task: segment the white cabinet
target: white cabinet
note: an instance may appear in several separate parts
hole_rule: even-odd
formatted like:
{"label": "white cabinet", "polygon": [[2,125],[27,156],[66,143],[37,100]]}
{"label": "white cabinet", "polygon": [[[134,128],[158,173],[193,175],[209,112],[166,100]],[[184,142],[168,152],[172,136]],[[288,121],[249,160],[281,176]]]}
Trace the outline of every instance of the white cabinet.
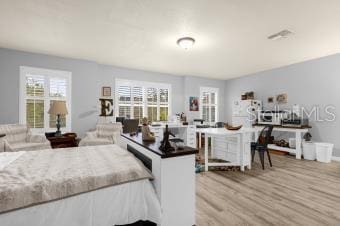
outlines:
{"label": "white cabinet", "polygon": [[[180,138],[184,140],[185,145],[194,148],[196,148],[196,126],[194,125],[190,125],[186,126],[180,125],[176,126],[172,125],[169,128],[169,130],[175,133],[176,137]],[[163,139],[163,135],[165,128],[165,126],[150,126],[150,131],[154,133],[156,135],[154,136],[158,138],[161,140]]]}
{"label": "white cabinet", "polygon": [[150,131],[154,133],[155,137],[159,138],[160,140],[163,139],[164,128],[160,126],[150,126]]}
{"label": "white cabinet", "polygon": [[191,148],[196,148],[196,126],[194,125],[188,125],[186,129],[186,146],[193,147]]}
{"label": "white cabinet", "polygon": [[197,149],[192,149],[192,151],[182,155],[168,157],[166,153],[162,153],[157,150],[152,150],[148,147],[143,145],[141,140],[137,141],[138,137],[130,137],[127,135],[121,135],[128,150],[136,155],[136,151],[139,156],[138,158],[146,160],[145,162],[150,166],[149,168],[154,176],[154,180],[152,182],[154,186],[162,208],[162,222],[160,226],[190,226],[195,225],[196,217],[195,218],[196,200],[196,196],[195,192],[196,188],[195,161],[195,154],[197,153]]}
{"label": "white cabinet", "polygon": [[231,136],[227,137],[212,137],[212,157],[215,158],[224,160],[230,162],[236,163],[240,163],[240,153],[238,147],[238,137],[236,136]]}

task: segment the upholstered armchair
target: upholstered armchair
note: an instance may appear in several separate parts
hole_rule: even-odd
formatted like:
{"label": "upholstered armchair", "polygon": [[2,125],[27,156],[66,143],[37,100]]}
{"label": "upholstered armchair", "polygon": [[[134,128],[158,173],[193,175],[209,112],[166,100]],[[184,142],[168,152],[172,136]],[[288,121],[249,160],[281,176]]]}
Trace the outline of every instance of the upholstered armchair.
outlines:
{"label": "upholstered armchair", "polygon": [[0,134],[5,134],[7,135],[0,140],[0,151],[2,150],[6,152],[17,151],[30,151],[46,149],[50,149],[51,147],[50,143],[44,135],[36,135],[32,134],[28,126],[21,124],[11,124],[7,125],[0,125]]}
{"label": "upholstered armchair", "polygon": [[80,141],[79,146],[90,146],[103,145],[116,144],[120,145],[120,136],[122,132],[122,124],[120,123],[100,123],[96,125],[96,130],[94,131],[87,132],[85,137]]}

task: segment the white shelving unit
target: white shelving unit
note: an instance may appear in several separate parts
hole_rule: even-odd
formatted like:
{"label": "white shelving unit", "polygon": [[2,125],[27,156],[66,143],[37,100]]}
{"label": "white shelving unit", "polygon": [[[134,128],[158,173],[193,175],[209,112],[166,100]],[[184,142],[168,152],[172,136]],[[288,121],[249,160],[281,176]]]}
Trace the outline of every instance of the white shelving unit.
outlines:
{"label": "white shelving unit", "polygon": [[[271,144],[272,145],[268,145],[269,150],[270,149],[288,152],[296,155],[296,159],[301,159],[302,153],[302,146],[303,134],[308,132],[309,131],[308,128],[296,128],[278,127],[274,127],[273,131],[275,131],[291,133],[295,134],[296,146],[296,148],[295,149],[291,148],[282,147]],[[256,140],[259,135],[259,133],[263,127],[264,126],[260,126],[256,125],[255,128],[256,128],[255,137]]]}

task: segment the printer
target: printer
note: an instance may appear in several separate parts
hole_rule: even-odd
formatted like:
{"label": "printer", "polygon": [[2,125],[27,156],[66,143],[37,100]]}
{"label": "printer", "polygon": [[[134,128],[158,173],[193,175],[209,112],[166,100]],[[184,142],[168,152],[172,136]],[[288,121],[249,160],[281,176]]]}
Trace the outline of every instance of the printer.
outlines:
{"label": "printer", "polygon": [[309,126],[309,122],[308,118],[301,116],[299,116],[295,113],[290,113],[292,114],[288,114],[286,118],[282,119],[282,126],[285,127],[299,127],[297,128],[307,127]]}

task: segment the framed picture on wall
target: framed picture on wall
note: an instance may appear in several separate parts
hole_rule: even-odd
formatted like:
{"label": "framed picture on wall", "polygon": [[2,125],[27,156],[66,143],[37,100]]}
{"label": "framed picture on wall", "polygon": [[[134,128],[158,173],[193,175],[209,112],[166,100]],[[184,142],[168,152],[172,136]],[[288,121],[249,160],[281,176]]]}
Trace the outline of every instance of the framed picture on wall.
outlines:
{"label": "framed picture on wall", "polygon": [[111,87],[102,87],[102,95],[103,97],[107,97],[111,96]]}
{"label": "framed picture on wall", "polygon": [[272,97],[268,97],[267,102],[270,103],[274,103],[274,97],[270,96]]}
{"label": "framed picture on wall", "polygon": [[286,104],[288,101],[288,96],[285,92],[284,94],[281,94],[277,95],[276,100],[278,104]]}
{"label": "framed picture on wall", "polygon": [[199,98],[197,97],[189,97],[189,110],[192,111],[199,111]]}

